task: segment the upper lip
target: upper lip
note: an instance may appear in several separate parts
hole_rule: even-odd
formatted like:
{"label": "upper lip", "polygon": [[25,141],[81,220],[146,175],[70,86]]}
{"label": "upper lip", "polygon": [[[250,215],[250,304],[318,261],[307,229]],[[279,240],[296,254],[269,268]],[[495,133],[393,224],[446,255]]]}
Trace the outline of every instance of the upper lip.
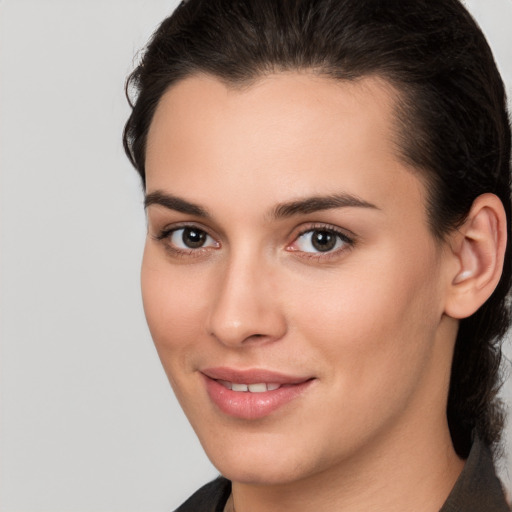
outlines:
{"label": "upper lip", "polygon": [[202,369],[201,373],[210,378],[216,380],[221,380],[241,384],[271,383],[280,384],[298,384],[311,379],[311,377],[305,377],[288,375],[264,369],[249,369],[243,370],[226,367],[215,367],[211,368]]}

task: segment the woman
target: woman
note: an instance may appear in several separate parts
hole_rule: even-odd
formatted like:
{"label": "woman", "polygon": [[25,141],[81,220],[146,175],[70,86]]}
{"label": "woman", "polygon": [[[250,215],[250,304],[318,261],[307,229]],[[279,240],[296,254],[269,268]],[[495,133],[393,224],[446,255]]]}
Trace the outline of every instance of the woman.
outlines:
{"label": "woman", "polygon": [[345,0],[188,0],[160,25],[128,83],[137,95],[125,131],[125,148],[144,183],[148,230],[142,270],[142,289],[146,316],[157,350],[173,388],[206,452],[223,477],[201,489],[177,510],[235,511],[330,510],[508,511],[490,454],[498,445],[504,417],[495,396],[499,385],[500,343],[510,321],[506,300],[511,284],[510,125],[506,115],[504,87],[482,33],[458,0],[409,1]]}

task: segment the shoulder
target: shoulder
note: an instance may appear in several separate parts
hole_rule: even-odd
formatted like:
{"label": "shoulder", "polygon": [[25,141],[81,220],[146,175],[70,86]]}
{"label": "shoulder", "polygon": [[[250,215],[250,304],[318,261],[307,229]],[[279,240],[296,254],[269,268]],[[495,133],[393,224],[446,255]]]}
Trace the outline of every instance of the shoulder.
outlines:
{"label": "shoulder", "polygon": [[231,492],[231,482],[223,477],[220,477],[215,480],[203,486],[197,491],[179,507],[173,512],[222,512],[226,502]]}
{"label": "shoulder", "polygon": [[452,491],[440,512],[510,512],[501,484],[496,474],[490,450],[476,437],[464,468]]}

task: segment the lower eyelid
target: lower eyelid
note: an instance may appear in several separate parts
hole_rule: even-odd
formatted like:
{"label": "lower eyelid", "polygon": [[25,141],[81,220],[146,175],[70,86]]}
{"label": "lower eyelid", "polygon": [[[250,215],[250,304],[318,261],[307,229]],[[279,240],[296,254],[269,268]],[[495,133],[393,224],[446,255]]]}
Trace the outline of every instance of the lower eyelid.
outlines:
{"label": "lower eyelid", "polygon": [[[294,241],[286,246],[286,250],[301,254],[303,258],[324,259],[332,258],[340,255],[353,247],[355,240],[344,232],[327,225],[314,225],[303,230],[295,236]],[[221,247],[221,243],[205,229],[194,224],[182,224],[175,226],[168,226],[157,231],[156,235],[151,235],[154,240],[162,243],[170,254],[180,257],[197,257],[203,255],[213,249],[217,249]],[[337,238],[336,246],[341,242],[341,247],[331,249],[324,251],[319,250],[311,251],[306,251],[296,247],[297,240],[306,234],[315,232],[316,231],[323,231],[331,233]],[[206,233],[206,238],[205,245],[196,248],[180,247],[175,244],[170,242],[170,238],[178,231],[186,229],[187,228],[195,229]]]}
{"label": "lower eyelid", "polygon": [[[196,248],[188,247],[179,247],[175,241],[173,245],[178,246],[179,249],[185,250],[189,250],[189,249],[193,250],[215,246],[217,243],[214,238],[205,231],[197,228],[195,228],[195,232],[200,231],[206,235],[204,244]],[[180,227],[175,229],[170,232],[166,238],[170,240],[181,231],[187,230],[187,227]],[[183,237],[183,232],[181,236]]]}
{"label": "lower eyelid", "polygon": [[[198,258],[196,257],[206,256],[209,251],[220,248],[221,243],[205,229],[194,224],[180,224],[173,226],[167,226],[157,231],[157,235],[152,235],[153,239],[162,245],[162,246],[169,255],[174,258]],[[183,242],[183,247],[181,243],[171,242],[176,233],[187,228],[203,232],[206,235],[205,244],[196,248],[188,247]]]}

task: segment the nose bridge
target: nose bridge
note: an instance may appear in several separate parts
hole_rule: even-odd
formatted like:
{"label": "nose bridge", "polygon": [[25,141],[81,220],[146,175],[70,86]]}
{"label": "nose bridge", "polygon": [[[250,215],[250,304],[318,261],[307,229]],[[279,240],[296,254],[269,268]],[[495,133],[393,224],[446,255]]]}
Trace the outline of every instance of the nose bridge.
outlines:
{"label": "nose bridge", "polygon": [[217,283],[217,293],[213,294],[208,326],[210,333],[225,345],[237,346],[258,340],[267,341],[279,339],[286,332],[286,324],[283,312],[275,299],[272,265],[260,254],[248,247],[232,252],[225,264],[224,270],[220,273]]}

